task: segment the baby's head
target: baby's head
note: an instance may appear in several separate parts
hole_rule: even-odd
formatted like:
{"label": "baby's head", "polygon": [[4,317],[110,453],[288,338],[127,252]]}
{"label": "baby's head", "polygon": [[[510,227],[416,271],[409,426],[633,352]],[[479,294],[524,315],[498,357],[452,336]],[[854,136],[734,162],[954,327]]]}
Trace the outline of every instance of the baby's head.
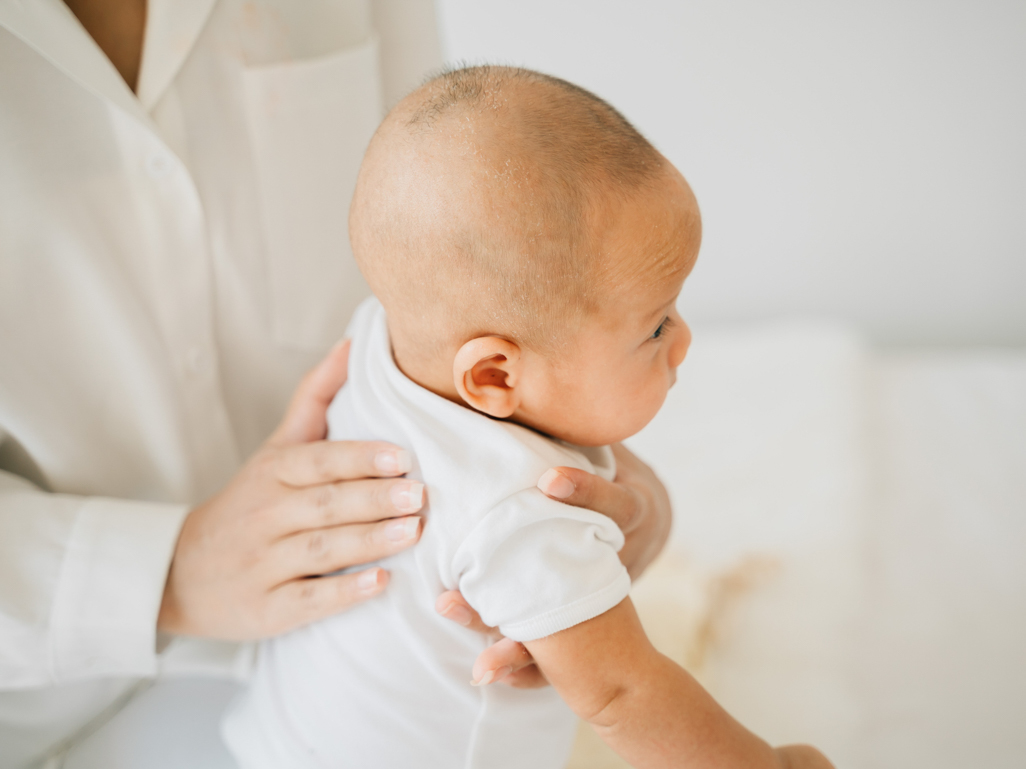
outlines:
{"label": "baby's head", "polygon": [[658,411],[690,344],[690,332],[675,308],[675,300],[698,254],[701,225],[695,198],[682,175],[609,105],[571,84],[530,71],[503,67],[475,67],[443,74],[408,96],[389,114],[373,138],[363,162],[350,215],[350,232],[358,265],[386,309],[395,362],[407,376],[436,393],[497,418],[507,418],[574,444],[603,446],[639,431]]}

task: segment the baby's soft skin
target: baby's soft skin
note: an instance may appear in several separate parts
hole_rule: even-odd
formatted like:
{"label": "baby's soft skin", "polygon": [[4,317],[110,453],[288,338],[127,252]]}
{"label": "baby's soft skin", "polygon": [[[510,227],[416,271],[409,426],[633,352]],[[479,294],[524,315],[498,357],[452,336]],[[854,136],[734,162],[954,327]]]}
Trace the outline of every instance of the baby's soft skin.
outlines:
{"label": "baby's soft skin", "polygon": [[651,647],[629,598],[606,613],[564,631],[526,644],[536,662],[572,710],[591,724],[602,739],[635,767],[743,767],[750,769],[789,767],[830,768],[830,764],[816,749],[806,746],[787,746],[774,749],[733,719],[687,672]]}
{"label": "baby's soft skin", "polygon": [[[569,85],[503,68],[484,68],[433,81],[407,98],[390,114],[372,142],[362,167],[350,219],[354,252],[373,289],[386,307],[395,361],[408,377],[445,398],[498,419],[509,419],[569,443],[590,446],[614,444],[644,428],[660,408],[690,345],[691,333],[676,309],[677,296],[697,257],[702,229],[697,203],[684,177],[609,107]],[[526,645],[542,673],[577,714],[588,721],[611,747],[637,767],[830,767],[819,751],[801,746],[774,749],[733,720],[688,673],[650,646],[629,598],[597,617]]]}

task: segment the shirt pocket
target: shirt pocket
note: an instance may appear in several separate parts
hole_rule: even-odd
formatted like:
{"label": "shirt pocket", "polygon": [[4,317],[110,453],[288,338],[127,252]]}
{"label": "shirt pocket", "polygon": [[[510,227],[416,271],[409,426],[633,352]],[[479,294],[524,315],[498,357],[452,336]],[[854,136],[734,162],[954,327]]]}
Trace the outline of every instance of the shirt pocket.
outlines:
{"label": "shirt pocket", "polygon": [[377,41],[372,39],[365,44],[317,59],[244,68],[243,77],[245,111],[254,156],[266,256],[272,331],[275,341],[286,346],[320,351],[341,338],[353,308],[370,293],[355,264],[348,237],[348,210],[363,153],[383,115]]}

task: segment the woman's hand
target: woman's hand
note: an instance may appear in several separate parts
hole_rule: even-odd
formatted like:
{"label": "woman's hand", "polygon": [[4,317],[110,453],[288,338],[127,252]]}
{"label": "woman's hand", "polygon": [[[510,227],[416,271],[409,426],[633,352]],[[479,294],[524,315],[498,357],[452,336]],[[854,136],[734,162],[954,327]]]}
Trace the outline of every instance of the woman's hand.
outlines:
{"label": "woman's hand", "polygon": [[576,468],[560,467],[550,469],[539,480],[538,487],[550,497],[571,505],[588,509],[605,515],[613,520],[625,534],[625,545],[618,555],[633,580],[640,576],[665,546],[671,527],[672,513],[668,494],[655,473],[644,463],[619,443],[612,446],[617,465],[617,474],[613,482]]}
{"label": "woman's hand", "polygon": [[234,640],[254,640],[276,635],[335,613],[384,590],[389,575],[379,567],[344,575],[317,577],[347,567],[383,558],[413,545],[420,537],[421,518],[415,514],[423,505],[423,484],[397,477],[408,471],[411,459],[406,451],[382,442],[326,442],[326,409],[347,377],[348,344],[339,345],[303,379],[279,428],[224,489],[188,514],[175,549],[158,618],[158,628],[169,633]]}
{"label": "woman's hand", "polygon": [[435,609],[441,616],[492,638],[496,641],[477,658],[472,673],[473,685],[484,685],[499,681],[517,688],[539,688],[549,685],[523,644],[504,637],[496,630],[484,624],[477,613],[466,601],[459,591],[447,591],[437,598]]}
{"label": "woman's hand", "polygon": [[[625,534],[625,544],[619,555],[632,579],[636,579],[663,549],[669,534],[672,516],[667,492],[652,470],[621,445],[612,446],[617,463],[617,477],[611,482],[576,468],[560,467],[550,469],[539,480],[538,487],[550,497],[565,503],[599,512],[613,519]],[[440,595],[435,611],[459,624],[493,636],[498,640],[480,655],[474,665],[473,680],[478,685],[501,681],[517,688],[536,688],[548,684],[523,644],[502,637],[483,623],[458,591],[450,591]]]}

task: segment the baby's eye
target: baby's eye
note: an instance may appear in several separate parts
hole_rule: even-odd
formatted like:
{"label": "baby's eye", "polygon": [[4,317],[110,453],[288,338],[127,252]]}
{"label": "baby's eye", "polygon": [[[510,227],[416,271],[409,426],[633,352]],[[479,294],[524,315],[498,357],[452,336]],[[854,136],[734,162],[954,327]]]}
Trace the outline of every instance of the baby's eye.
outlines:
{"label": "baby's eye", "polygon": [[655,339],[660,337],[667,329],[671,325],[672,321],[667,317],[663,319],[663,320],[657,329],[656,329],[651,338]]}

